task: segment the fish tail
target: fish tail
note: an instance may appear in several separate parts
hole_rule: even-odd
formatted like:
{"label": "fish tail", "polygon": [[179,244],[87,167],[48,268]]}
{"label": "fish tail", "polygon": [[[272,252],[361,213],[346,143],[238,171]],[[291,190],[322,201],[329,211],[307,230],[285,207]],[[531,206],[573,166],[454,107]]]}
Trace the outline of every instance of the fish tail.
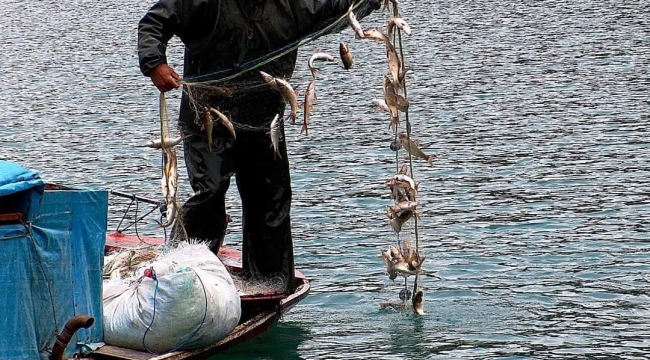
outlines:
{"label": "fish tail", "polygon": [[399,117],[397,116],[391,116],[391,121],[389,125],[389,129],[390,127],[393,131],[396,130],[396,129],[399,124]]}
{"label": "fish tail", "polygon": [[432,164],[433,162],[436,158],[434,155],[428,155],[426,159],[427,163]]}

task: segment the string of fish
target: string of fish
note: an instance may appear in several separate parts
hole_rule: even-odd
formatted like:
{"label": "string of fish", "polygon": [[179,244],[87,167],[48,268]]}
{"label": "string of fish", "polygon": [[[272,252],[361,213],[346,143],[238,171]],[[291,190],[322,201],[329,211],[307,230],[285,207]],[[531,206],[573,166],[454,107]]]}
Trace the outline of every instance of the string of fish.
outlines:
{"label": "string of fish", "polygon": [[[409,68],[404,65],[404,58],[401,31],[411,35],[411,30],[407,23],[399,17],[397,2],[390,0],[393,4],[393,10],[387,26],[387,35],[380,29],[370,29],[363,31],[363,38],[368,38],[385,44],[390,76],[384,75],[383,87],[384,93],[384,100],[377,103],[390,113],[390,120],[389,128],[393,129],[395,136],[390,148],[396,152],[396,175],[386,182],[386,186],[390,188],[392,197],[395,201],[394,206],[387,206],[387,214],[392,228],[396,234],[397,247],[390,246],[388,250],[381,250],[381,256],[387,267],[387,271],[391,280],[395,279],[400,273],[404,278],[404,288],[400,293],[400,298],[404,303],[412,297],[408,288],[407,278],[411,275],[415,275],[412,301],[414,313],[423,314],[423,292],[419,285],[419,277],[425,257],[420,255],[419,246],[418,218],[420,214],[419,204],[416,199],[418,187],[413,175],[413,157],[426,160],[430,165],[435,157],[425,155],[419,147],[419,143],[411,138],[411,127],[408,110],[409,106],[405,75]],[[400,239],[400,233],[404,224],[413,217],[415,236],[415,250],[407,239]],[[400,161],[398,153],[400,148],[404,148],[408,154],[408,164],[399,165]],[[406,133],[399,133],[399,112],[403,112],[405,116]],[[399,56],[393,44],[397,37],[399,47]],[[388,8],[388,0],[383,7]],[[404,96],[399,94],[400,90],[404,92]]]}

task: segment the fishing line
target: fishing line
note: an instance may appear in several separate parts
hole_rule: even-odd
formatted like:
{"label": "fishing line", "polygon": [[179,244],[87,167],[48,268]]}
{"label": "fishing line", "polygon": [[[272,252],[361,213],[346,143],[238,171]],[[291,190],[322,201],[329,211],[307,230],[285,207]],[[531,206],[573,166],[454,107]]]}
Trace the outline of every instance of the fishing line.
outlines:
{"label": "fishing line", "polygon": [[120,231],[120,227],[124,219],[125,219],[128,212],[130,208],[133,203],[133,199],[132,199],[124,213],[121,219],[117,225],[116,228],[116,232],[118,232]]}
{"label": "fishing line", "polygon": [[159,207],[155,207],[150,210],[150,211],[138,218],[137,217],[137,209],[136,212],[136,220],[135,220],[129,224],[119,231],[123,232],[125,230],[129,229],[130,227],[135,225],[135,231],[137,236],[138,234],[138,239],[139,237],[138,233],[137,224],[149,215],[158,209],[159,209]]}
{"label": "fishing line", "polygon": [[[409,108],[407,107],[405,112],[405,125],[407,134],[406,138],[409,148],[407,151],[411,177],[415,182],[415,177],[413,169],[413,161],[411,151],[411,127],[409,117]],[[399,45],[401,68],[405,69],[404,60],[403,44],[402,42],[401,29],[397,26],[397,32],[393,34],[393,43],[395,43],[395,36],[397,36],[397,41]],[[417,214],[414,214],[413,218],[414,222],[415,248],[416,253],[419,254],[419,243],[418,220]],[[412,295],[414,296],[417,291],[418,287],[420,271],[416,270]],[[406,84],[406,77],[404,76],[403,82],[404,98],[408,99],[407,87]],[[395,17],[399,17],[399,13],[397,4],[393,2],[393,14]],[[407,279],[405,276],[405,292],[408,293],[407,284]],[[397,138],[397,126],[394,133]],[[398,234],[397,240],[399,245],[399,232]],[[394,79],[398,81],[400,79]]]}

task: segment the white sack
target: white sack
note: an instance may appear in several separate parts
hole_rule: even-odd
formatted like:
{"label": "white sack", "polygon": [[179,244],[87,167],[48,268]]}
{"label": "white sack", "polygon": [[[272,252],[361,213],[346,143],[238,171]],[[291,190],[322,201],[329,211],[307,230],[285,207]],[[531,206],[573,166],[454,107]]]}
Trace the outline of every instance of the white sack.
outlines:
{"label": "white sack", "polygon": [[[184,244],[160,257],[150,264],[139,269],[133,278],[107,281],[103,285],[104,323],[105,344],[146,351],[143,345],[143,336],[148,350],[155,353],[167,352],[184,343],[182,349],[196,348],[212,344],[227,336],[238,324],[241,313],[241,305],[237,290],[229,273],[219,259],[203,244]],[[155,269],[158,281],[158,289],[153,279],[145,277],[139,282],[137,281],[150,265]],[[155,318],[154,315],[154,291],[155,295]]]}

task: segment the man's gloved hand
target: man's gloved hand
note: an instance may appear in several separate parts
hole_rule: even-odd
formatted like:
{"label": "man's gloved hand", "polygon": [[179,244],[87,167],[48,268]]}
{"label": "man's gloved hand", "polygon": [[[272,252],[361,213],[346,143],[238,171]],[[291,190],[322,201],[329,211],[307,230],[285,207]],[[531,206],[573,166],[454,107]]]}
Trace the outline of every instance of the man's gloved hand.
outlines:
{"label": "man's gloved hand", "polygon": [[170,66],[162,62],[150,71],[149,75],[154,85],[162,92],[166,92],[179,87],[177,80],[181,80],[180,75],[175,72]]}

